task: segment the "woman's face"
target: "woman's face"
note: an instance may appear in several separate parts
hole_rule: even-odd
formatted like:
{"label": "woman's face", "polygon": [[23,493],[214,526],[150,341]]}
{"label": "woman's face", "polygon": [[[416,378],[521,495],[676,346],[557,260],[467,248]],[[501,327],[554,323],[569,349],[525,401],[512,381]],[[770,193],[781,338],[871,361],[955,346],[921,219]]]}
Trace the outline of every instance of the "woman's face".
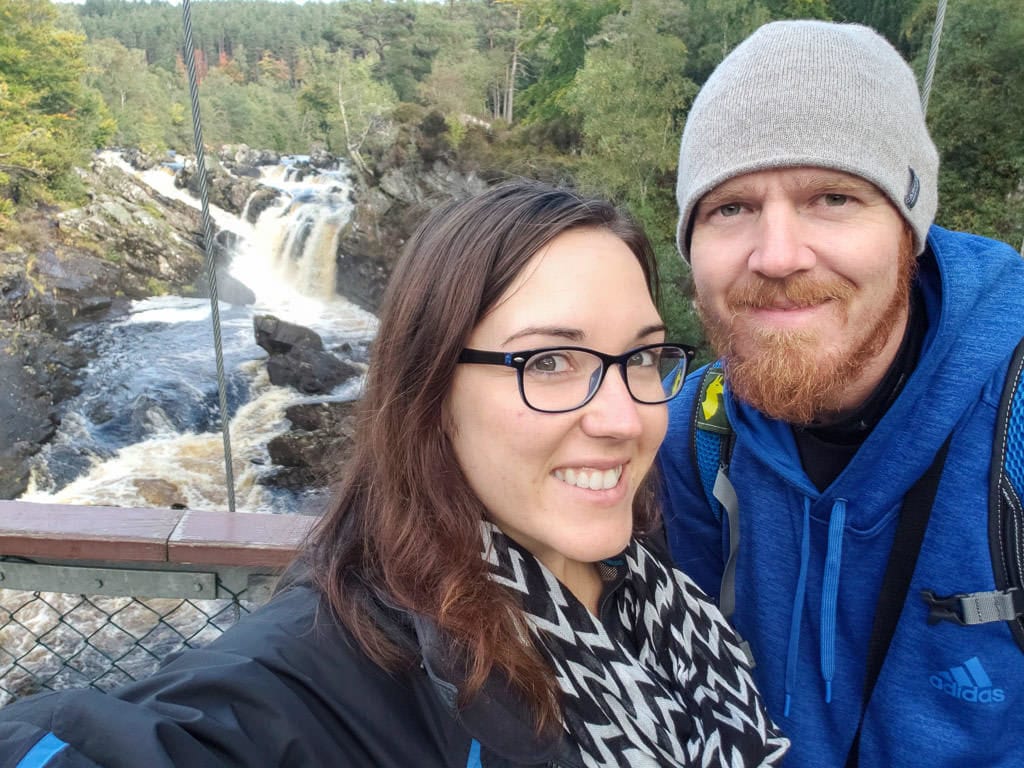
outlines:
{"label": "woman's face", "polygon": [[[618,366],[609,371],[594,398],[582,408],[566,413],[542,413],[529,409],[520,396],[515,369],[498,365],[459,364],[446,405],[448,432],[461,468],[491,520],[561,578],[570,570],[620,553],[631,536],[633,499],[667,430],[667,406],[635,404],[628,393]],[[639,262],[624,242],[606,230],[588,228],[566,231],[533,256],[506,293],[473,331],[466,346],[474,349],[509,352],[553,346],[579,346],[618,355],[637,346],[664,341],[664,327],[649,294]]]}

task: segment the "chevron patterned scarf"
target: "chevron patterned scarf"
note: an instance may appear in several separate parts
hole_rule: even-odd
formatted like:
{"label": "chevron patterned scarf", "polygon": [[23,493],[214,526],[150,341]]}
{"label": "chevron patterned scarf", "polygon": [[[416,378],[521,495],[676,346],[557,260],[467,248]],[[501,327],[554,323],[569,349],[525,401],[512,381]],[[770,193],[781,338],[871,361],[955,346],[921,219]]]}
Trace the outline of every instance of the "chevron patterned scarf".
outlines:
{"label": "chevron patterned scarf", "polygon": [[588,768],[660,768],[666,766],[768,766],[777,765],[789,744],[766,715],[734,633],[713,604],[686,575],[665,565],[635,538],[621,556],[598,564],[605,586],[600,621],[568,591],[545,566],[489,522],[484,524],[484,554],[495,580],[520,594],[535,640],[554,668],[563,696],[564,725]]}

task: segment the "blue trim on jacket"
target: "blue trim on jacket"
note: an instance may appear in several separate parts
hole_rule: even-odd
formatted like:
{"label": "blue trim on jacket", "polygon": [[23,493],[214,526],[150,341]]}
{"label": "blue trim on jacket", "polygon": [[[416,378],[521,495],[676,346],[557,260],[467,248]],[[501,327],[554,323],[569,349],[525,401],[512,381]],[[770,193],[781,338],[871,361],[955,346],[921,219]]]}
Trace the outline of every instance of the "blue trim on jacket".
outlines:
{"label": "blue trim on jacket", "polygon": [[66,743],[52,733],[48,733],[34,745],[31,749],[19,762],[15,768],[45,768],[55,756],[68,747]]}

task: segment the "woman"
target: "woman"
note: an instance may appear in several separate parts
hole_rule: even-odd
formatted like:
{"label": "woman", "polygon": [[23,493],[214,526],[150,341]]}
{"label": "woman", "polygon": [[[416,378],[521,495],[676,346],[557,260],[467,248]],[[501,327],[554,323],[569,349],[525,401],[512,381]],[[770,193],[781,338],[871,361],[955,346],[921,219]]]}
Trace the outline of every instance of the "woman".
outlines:
{"label": "woman", "polygon": [[531,182],[515,182],[433,212],[411,239],[391,278],[368,376],[357,439],[335,502],[313,536],[306,557],[285,576],[274,600],[204,649],[179,655],[154,676],[109,696],[86,691],[33,698],[0,711],[0,744],[20,745],[13,766],[46,765],[23,756],[48,740],[69,766],[601,766],[772,765],[789,744],[767,720],[733,635],[715,609],[688,579],[669,568],[642,537],[658,520],[647,475],[666,428],[666,403],[679,389],[692,349],[666,343],[653,298],[656,267],[643,234],[608,204]]}

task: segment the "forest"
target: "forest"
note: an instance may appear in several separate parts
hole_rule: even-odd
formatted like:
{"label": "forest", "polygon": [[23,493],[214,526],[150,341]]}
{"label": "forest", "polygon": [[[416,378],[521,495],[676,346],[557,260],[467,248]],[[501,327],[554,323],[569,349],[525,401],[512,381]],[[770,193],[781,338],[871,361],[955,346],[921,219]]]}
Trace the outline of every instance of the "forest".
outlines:
{"label": "forest", "polygon": [[[674,179],[679,137],[692,99],[717,62],[758,25],[777,18],[818,18],[866,23],[889,37],[923,78],[936,10],[936,0],[449,0],[442,2],[363,0],[297,4],[259,0],[215,0],[191,4],[206,150],[231,142],[287,153],[305,153],[315,146],[347,158],[355,174],[370,180],[383,157],[400,158],[404,141],[429,141],[436,156],[493,178],[519,173],[571,184],[611,197],[643,221],[656,244],[665,282],[678,287],[662,305],[672,331],[685,339],[699,336],[684,299],[687,278],[672,245],[675,214]],[[86,194],[73,170],[100,146],[136,147],[148,152],[192,152],[192,127],[182,41],[182,6],[159,2],[88,0],[80,5],[55,5],[46,0],[0,0],[0,243],[17,235],[19,217],[35,207],[72,205]],[[950,0],[927,118],[941,156],[939,224],[1000,238],[1019,248],[1024,235],[1024,5],[1017,0]]]}

